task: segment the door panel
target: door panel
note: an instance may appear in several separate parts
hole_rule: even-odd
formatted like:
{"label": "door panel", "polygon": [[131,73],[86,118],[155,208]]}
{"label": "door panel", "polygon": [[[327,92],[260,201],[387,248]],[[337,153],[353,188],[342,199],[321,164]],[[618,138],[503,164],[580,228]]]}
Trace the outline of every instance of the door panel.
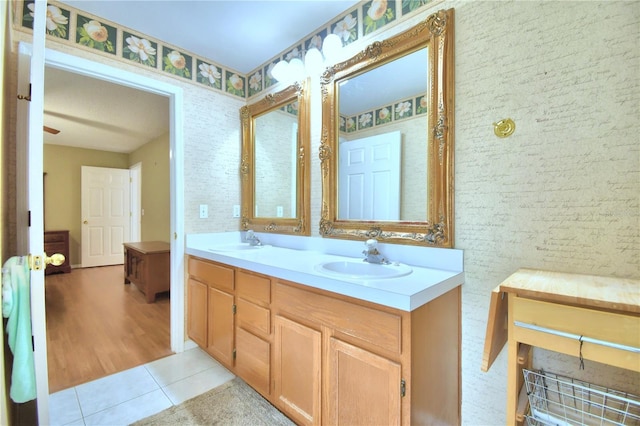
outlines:
{"label": "door panel", "polygon": [[123,249],[123,243],[129,241],[130,227],[130,197],[129,170],[83,166],[81,187],[82,197],[82,243],[81,247],[82,257],[82,266],[87,267],[120,264],[124,262]]}
{"label": "door panel", "polygon": [[400,364],[332,337],[330,341],[328,369],[330,399],[326,401],[328,410],[327,424],[361,425],[396,425],[401,423],[401,401],[400,397],[401,377],[401,369]]}
{"label": "door panel", "polygon": [[208,286],[202,282],[189,278],[188,283],[188,336],[201,347],[207,348],[207,298]]}
{"label": "door panel", "polygon": [[209,287],[208,303],[207,344],[207,351],[213,356],[228,367],[231,368],[233,364],[234,330],[234,318],[233,313],[234,295]]}
{"label": "door panel", "polygon": [[363,220],[400,220],[400,178],[401,136],[400,132],[390,132],[385,134],[349,141],[341,142],[339,150],[339,190],[338,217],[342,219]]}
{"label": "door panel", "polygon": [[282,409],[298,423],[304,425],[321,424],[321,375],[321,332],[278,315],[274,318],[275,328],[275,361],[274,365],[275,375],[275,393],[276,397],[282,405]]}

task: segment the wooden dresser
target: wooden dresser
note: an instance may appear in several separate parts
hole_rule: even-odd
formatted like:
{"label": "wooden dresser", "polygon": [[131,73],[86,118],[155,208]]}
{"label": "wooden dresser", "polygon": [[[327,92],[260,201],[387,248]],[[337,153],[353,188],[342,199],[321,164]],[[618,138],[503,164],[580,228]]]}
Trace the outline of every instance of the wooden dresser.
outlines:
{"label": "wooden dresser", "polygon": [[157,293],[168,291],[170,290],[170,244],[165,242],[157,241],[149,241],[147,242],[140,242],[124,243],[124,252],[125,284],[134,283],[138,289],[144,293],[146,297],[147,303],[154,302]]}
{"label": "wooden dresser", "polygon": [[57,230],[53,231],[44,231],[44,250],[47,255],[50,256],[56,253],[62,254],[65,258],[64,263],[58,266],[55,266],[51,264],[47,265],[45,271],[45,275],[57,273],[68,273],[71,271],[69,254],[69,230]]}

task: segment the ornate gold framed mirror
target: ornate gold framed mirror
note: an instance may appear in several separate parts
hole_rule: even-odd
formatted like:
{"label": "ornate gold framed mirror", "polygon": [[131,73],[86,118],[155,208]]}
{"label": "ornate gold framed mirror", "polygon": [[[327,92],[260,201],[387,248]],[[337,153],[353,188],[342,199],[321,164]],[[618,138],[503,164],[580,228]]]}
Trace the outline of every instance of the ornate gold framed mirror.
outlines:
{"label": "ornate gold framed mirror", "polygon": [[242,130],[242,158],[241,163],[242,197],[241,226],[242,230],[252,229],[256,231],[300,235],[310,235],[309,162],[310,137],[309,132],[309,99],[305,83],[297,83],[277,93],[268,95],[256,103],[242,107],[240,111]]}
{"label": "ornate gold framed mirror", "polygon": [[320,151],[322,182],[322,203],[320,234],[325,237],[352,239],[375,238],[383,242],[446,247],[453,247],[454,85],[454,48],[453,39],[454,9],[438,11],[410,29],[386,40],[373,43],[353,57],[327,69],[321,78],[322,108],[322,137]]}

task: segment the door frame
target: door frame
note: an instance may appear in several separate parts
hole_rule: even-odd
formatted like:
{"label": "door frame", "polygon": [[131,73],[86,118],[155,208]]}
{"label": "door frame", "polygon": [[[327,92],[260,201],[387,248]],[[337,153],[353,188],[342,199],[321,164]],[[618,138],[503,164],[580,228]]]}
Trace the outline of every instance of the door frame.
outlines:
{"label": "door frame", "polygon": [[129,242],[140,241],[141,237],[141,187],[142,167],[142,163],[139,162],[129,167],[130,175],[130,209],[131,213],[130,226],[130,240]]}
{"label": "door frame", "polygon": [[184,118],[183,89],[179,87],[144,76],[57,51],[45,48],[45,67],[50,67],[98,79],[167,97],[169,98],[170,129],[170,221],[173,237],[170,242],[171,255],[170,318],[170,328],[171,350],[176,353],[183,352],[185,343],[184,334],[184,227],[184,135],[183,130]]}

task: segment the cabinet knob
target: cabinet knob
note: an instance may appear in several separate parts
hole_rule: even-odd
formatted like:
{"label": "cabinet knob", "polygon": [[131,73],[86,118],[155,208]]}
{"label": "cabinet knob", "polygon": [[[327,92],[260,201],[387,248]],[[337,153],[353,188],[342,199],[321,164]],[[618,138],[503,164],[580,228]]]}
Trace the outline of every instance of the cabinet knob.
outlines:
{"label": "cabinet knob", "polygon": [[86,219],[84,222],[83,220],[83,224],[86,224],[84,225],[88,224],[88,222]]}

